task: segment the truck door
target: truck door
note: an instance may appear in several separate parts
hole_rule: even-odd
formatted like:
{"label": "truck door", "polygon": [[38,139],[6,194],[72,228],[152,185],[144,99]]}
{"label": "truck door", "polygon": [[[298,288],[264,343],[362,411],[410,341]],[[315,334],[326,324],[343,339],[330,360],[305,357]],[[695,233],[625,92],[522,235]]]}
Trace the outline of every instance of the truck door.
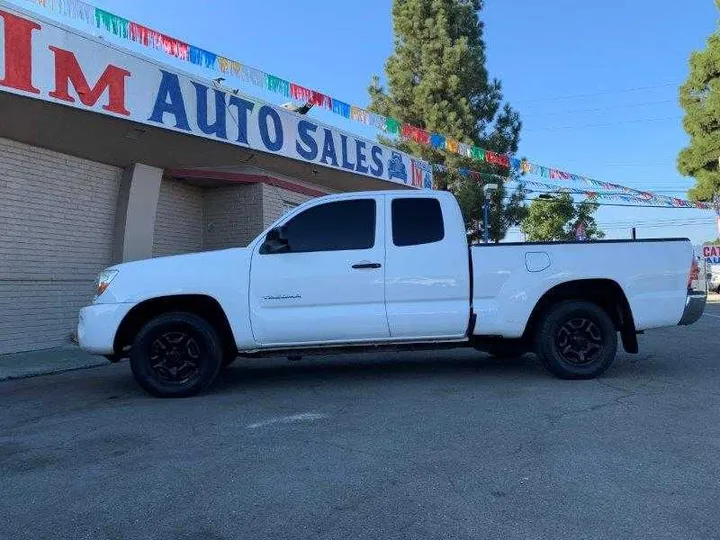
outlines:
{"label": "truck door", "polygon": [[251,324],[256,341],[266,347],[387,340],[389,336],[384,296],[385,254],[384,197],[360,197],[319,203],[291,217],[278,229],[271,232],[265,243],[260,242],[254,247],[250,275],[250,300]]}
{"label": "truck door", "polygon": [[445,194],[389,194],[386,199],[387,242],[386,251],[386,306],[391,337],[396,339],[461,338],[466,334],[470,315],[469,253],[464,224],[458,205],[449,195],[440,203]]}

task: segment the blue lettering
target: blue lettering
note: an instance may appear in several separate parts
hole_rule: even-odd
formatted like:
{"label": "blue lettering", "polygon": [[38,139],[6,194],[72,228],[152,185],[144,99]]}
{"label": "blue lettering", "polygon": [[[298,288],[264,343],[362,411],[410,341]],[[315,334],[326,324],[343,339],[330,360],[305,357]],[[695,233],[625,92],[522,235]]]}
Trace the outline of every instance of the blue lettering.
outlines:
{"label": "blue lettering", "polygon": [[247,131],[249,114],[254,110],[255,103],[245,100],[234,95],[232,95],[229,101],[228,108],[234,106],[237,108],[238,137],[236,141],[244,144],[248,144],[248,138]]}
{"label": "blue lettering", "polygon": [[188,120],[182,93],[177,75],[160,69],[162,77],[156,98],[152,114],[148,121],[164,124],[164,113],[172,114],[175,118],[175,127],[183,130],[190,131]]}
{"label": "blue lettering", "polygon": [[[298,134],[299,140],[296,141],[296,150],[298,154],[306,160],[313,161],[317,158],[318,152],[318,146],[312,134],[317,130],[318,126],[306,120],[301,120],[298,124]],[[306,145],[302,147],[301,142]]]}
{"label": "blue lettering", "polygon": [[[261,138],[266,148],[271,151],[279,151],[283,145],[283,136],[282,123],[279,114],[270,106],[264,105],[259,110],[258,119]],[[271,140],[268,128],[268,118],[272,119],[274,126],[274,132],[275,140]]]}
{"label": "blue lettering", "polygon": [[227,139],[226,110],[225,94],[214,88],[215,102],[215,122],[209,125],[208,118],[208,110],[207,95],[208,87],[194,81],[191,83],[195,86],[197,99],[197,121],[199,129],[206,134],[214,134],[223,139]]}
{"label": "blue lettering", "polygon": [[382,177],[384,173],[384,168],[382,160],[383,154],[382,148],[378,146],[373,146],[371,150],[371,155],[373,163],[376,167],[371,167],[370,171],[372,175]]}
{"label": "blue lettering", "polygon": [[356,140],[356,154],[357,164],[356,169],[358,172],[366,174],[368,171],[367,161],[366,148],[366,144],[364,141]]}
{"label": "blue lettering", "polygon": [[355,170],[355,164],[351,162],[347,159],[348,155],[348,151],[347,144],[348,140],[347,136],[340,134],[341,142],[341,149],[342,163],[342,167],[351,170]]}
{"label": "blue lettering", "polygon": [[322,155],[319,162],[326,163],[327,158],[331,158],[331,164],[334,166],[338,166],[336,151],[333,138],[332,133],[329,129],[324,128],[325,136],[323,147]]}

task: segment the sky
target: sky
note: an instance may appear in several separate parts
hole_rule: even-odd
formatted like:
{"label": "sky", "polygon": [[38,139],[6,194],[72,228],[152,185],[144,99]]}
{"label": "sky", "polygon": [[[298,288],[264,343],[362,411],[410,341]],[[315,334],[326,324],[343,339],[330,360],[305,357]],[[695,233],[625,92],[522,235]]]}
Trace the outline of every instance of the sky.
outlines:
{"label": "sky", "polygon": [[[684,198],[693,182],[676,172],[676,154],[687,144],[677,99],[678,87],[687,77],[690,52],[703,48],[708,36],[717,28],[719,16],[712,0],[696,0],[680,3],[670,0],[607,0],[603,2],[579,2],[575,0],[487,0],[480,17],[484,20],[489,73],[502,81],[505,99],[520,112],[523,125],[519,155],[539,164],[609,182]],[[368,103],[367,87],[374,73],[383,76],[384,64],[393,47],[391,0],[318,0],[303,3],[286,0],[260,1],[202,0],[93,0],[92,4],[185,41],[361,107]],[[717,237],[714,212],[702,210],[601,207],[596,217],[609,238],[628,238],[634,224],[639,238],[687,236],[697,244]],[[322,111],[310,111],[315,118],[361,135],[374,136],[365,126]],[[283,98],[249,87],[245,92],[279,104]],[[507,240],[520,240],[519,233],[512,231]],[[32,8],[28,1],[13,0],[20,6]],[[208,79],[217,75],[212,72],[199,71]],[[189,64],[177,61],[178,66],[189,71]],[[163,55],[162,62],[175,62]]]}

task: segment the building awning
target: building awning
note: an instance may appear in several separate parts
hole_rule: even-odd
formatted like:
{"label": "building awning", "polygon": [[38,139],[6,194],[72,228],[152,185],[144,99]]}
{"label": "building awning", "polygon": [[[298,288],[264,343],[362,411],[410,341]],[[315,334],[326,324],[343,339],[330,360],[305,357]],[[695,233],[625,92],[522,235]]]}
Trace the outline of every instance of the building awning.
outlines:
{"label": "building awning", "polygon": [[310,118],[235,92],[225,91],[212,81],[203,80],[27,11],[14,8],[0,10],[4,38],[0,42],[5,63],[0,81],[0,107],[3,111],[0,136],[122,167],[138,162],[162,168],[184,169],[244,166],[252,166],[338,191],[432,187],[432,172],[428,164],[410,155],[320,123]]}

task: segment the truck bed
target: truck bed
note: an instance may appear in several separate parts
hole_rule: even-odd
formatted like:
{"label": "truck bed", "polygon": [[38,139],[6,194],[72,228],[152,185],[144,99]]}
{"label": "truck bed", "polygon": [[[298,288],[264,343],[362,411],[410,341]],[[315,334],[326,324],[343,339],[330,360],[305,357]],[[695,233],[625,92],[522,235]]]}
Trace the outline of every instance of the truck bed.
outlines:
{"label": "truck bed", "polygon": [[508,337],[521,337],[533,309],[546,292],[565,283],[577,281],[591,289],[597,286],[597,280],[611,280],[621,287],[631,307],[637,331],[677,324],[681,318],[685,306],[688,274],[693,255],[691,240],[684,238],[667,239],[611,240],[584,242],[552,242],[487,244],[471,246],[470,251],[472,263],[472,304],[477,317],[473,333],[477,335],[504,335]]}

